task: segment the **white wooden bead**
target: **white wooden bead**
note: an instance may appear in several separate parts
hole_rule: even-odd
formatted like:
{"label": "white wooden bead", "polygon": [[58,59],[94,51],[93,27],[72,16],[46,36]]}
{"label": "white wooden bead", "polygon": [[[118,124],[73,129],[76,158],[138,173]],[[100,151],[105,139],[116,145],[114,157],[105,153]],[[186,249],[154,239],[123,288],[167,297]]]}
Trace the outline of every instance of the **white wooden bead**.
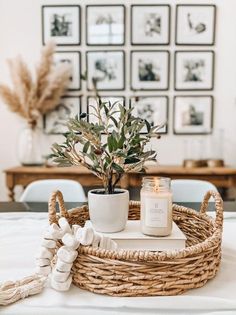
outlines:
{"label": "white wooden bead", "polygon": [[76,238],[80,243],[82,238],[83,233],[83,229],[85,228],[80,228],[82,229],[78,229],[76,233]]}
{"label": "white wooden bead", "polygon": [[75,235],[76,235],[77,230],[82,228],[81,227],[80,225],[72,225],[72,234]]}
{"label": "white wooden bead", "polygon": [[107,249],[107,237],[103,236],[102,236],[100,241],[99,248],[106,249]]}
{"label": "white wooden bead", "polygon": [[38,254],[37,253],[36,258],[47,258],[51,260],[53,258],[53,254],[52,251],[44,247],[40,247]]}
{"label": "white wooden bead", "polygon": [[69,233],[67,233],[63,236],[62,240],[63,244],[73,249],[77,249],[80,243],[75,237],[75,236]]}
{"label": "white wooden bead", "polygon": [[63,217],[59,219],[58,223],[61,229],[63,230],[64,234],[68,233],[72,233],[72,231],[68,222],[64,217]]}
{"label": "white wooden bead", "polygon": [[40,259],[36,259],[36,262],[37,266],[43,267],[44,266],[50,266],[50,260],[46,258],[38,258]]}
{"label": "white wooden bead", "polygon": [[101,236],[99,234],[95,233],[93,238],[92,247],[96,247],[94,248],[99,247],[100,239],[101,241]]}
{"label": "white wooden bead", "polygon": [[53,276],[51,279],[51,287],[58,291],[68,291],[70,287],[72,280],[72,276],[68,276],[70,277],[64,282],[58,282],[53,279]]}
{"label": "white wooden bead", "polygon": [[115,250],[113,251],[117,250],[118,246],[116,242],[113,240],[111,240],[110,248],[108,249],[113,250]]}
{"label": "white wooden bead", "polygon": [[84,227],[92,227],[92,222],[89,220],[87,220],[84,225]]}
{"label": "white wooden bead", "polygon": [[51,273],[51,266],[37,266],[36,269],[36,273],[47,276],[48,275]]}
{"label": "white wooden bead", "polygon": [[47,248],[54,249],[56,246],[56,241],[54,240],[47,239],[43,239],[41,246],[42,244],[42,246]]}
{"label": "white wooden bead", "polygon": [[93,240],[94,233],[93,229],[88,227],[84,227],[83,229],[77,231],[76,238],[78,240],[79,240],[81,244],[87,246],[92,244]]}
{"label": "white wooden bead", "polygon": [[63,246],[58,250],[57,255],[63,262],[68,263],[72,263],[76,258],[78,254],[78,252],[68,248],[65,246]]}
{"label": "white wooden bead", "polygon": [[103,236],[102,235],[101,240],[99,246],[101,248],[111,250],[116,250],[117,248],[117,244],[111,239],[107,237]]}
{"label": "white wooden bead", "polygon": [[53,279],[57,282],[65,282],[68,278],[70,275],[70,271],[68,272],[62,272],[55,269],[54,269],[52,273],[52,275]]}
{"label": "white wooden bead", "polygon": [[73,264],[71,262],[70,264],[68,263],[63,262],[63,261],[58,258],[56,264],[55,268],[60,271],[66,272],[71,270]]}
{"label": "white wooden bead", "polygon": [[48,230],[51,234],[54,239],[61,239],[65,233],[64,232],[57,224],[53,223],[54,224],[51,224]]}
{"label": "white wooden bead", "polygon": [[43,236],[42,234],[43,239],[51,240],[55,240],[58,238],[55,238],[49,230],[48,228],[45,232],[44,230]]}
{"label": "white wooden bead", "polygon": [[111,239],[107,237],[107,240],[105,249],[110,249],[111,245]]}

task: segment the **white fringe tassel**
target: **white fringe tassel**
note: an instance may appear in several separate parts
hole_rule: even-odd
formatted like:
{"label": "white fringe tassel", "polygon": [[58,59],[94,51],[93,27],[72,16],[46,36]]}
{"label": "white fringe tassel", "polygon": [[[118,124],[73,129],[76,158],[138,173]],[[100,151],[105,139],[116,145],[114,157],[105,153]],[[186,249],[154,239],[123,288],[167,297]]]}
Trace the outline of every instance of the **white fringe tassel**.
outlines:
{"label": "white fringe tassel", "polygon": [[43,289],[47,279],[47,277],[40,275],[35,274],[35,275],[30,276],[14,282],[12,281],[8,281],[0,285],[0,305],[4,305],[5,306],[9,304],[13,303],[21,299],[23,299],[31,295],[34,295],[40,293]]}

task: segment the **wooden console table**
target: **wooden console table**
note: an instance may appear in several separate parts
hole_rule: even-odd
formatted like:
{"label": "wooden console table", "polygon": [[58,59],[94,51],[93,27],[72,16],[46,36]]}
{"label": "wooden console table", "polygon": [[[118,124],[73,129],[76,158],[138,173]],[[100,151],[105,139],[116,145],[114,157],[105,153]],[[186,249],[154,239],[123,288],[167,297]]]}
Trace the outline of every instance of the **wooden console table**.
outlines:
{"label": "wooden console table", "polygon": [[[181,166],[148,166],[146,174],[133,172],[126,174],[121,181],[120,186],[124,188],[140,187],[141,185],[142,177],[148,175],[153,176],[165,176],[174,179],[198,179],[210,181],[219,188],[227,189],[230,188],[236,188],[236,168],[226,167],[221,167],[211,168],[207,167],[197,168],[185,168]],[[69,167],[65,168],[53,167],[25,167],[21,166],[19,167],[15,167],[5,170],[6,178],[6,183],[8,190],[9,199],[14,202],[14,189],[17,184],[25,187],[30,183],[36,180],[45,179],[71,179],[79,181],[84,187],[101,186],[101,181],[87,169],[83,167]]]}

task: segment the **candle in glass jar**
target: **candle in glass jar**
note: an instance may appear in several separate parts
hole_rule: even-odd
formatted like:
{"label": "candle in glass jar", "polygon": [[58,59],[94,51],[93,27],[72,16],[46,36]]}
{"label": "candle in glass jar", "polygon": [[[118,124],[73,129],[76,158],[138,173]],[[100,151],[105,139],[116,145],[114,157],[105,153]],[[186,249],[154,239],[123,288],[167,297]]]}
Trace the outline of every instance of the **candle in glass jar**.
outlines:
{"label": "candle in glass jar", "polygon": [[172,230],[172,194],[170,190],[170,179],[163,177],[144,177],[141,192],[141,230],[143,234],[155,236],[166,236],[170,234]]}

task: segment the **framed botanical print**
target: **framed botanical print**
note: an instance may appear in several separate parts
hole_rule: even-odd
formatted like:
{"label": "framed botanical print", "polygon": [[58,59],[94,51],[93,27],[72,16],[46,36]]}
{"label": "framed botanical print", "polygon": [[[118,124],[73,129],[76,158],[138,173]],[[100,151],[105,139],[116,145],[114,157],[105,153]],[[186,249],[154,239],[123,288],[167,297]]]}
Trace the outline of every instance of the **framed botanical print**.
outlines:
{"label": "framed botanical print", "polygon": [[131,45],[165,45],[169,44],[170,38],[170,5],[157,5],[154,4],[150,5],[131,5]]}
{"label": "framed botanical print", "polygon": [[76,5],[46,5],[42,7],[42,37],[43,44],[47,43],[48,41],[53,40],[58,46],[71,45],[79,45],[81,40],[81,34],[80,36],[81,31],[80,27],[81,23],[81,19],[80,6]]}
{"label": "framed botanical print", "polygon": [[65,96],[61,98],[60,102],[56,108],[56,109],[52,111],[45,115],[44,120],[44,125],[45,133],[50,134],[62,134],[68,131],[67,127],[67,123],[69,118],[81,113],[81,101],[80,97],[74,96]]}
{"label": "framed botanical print", "polygon": [[212,132],[213,122],[213,96],[198,95],[196,96],[176,96],[174,99],[174,134],[209,134]]}
{"label": "framed botanical print", "polygon": [[125,41],[125,9],[124,5],[88,5],[86,8],[86,39],[87,45],[124,45]]}
{"label": "framed botanical print", "polygon": [[175,90],[212,90],[214,85],[214,51],[177,51],[175,54]]}
{"label": "framed botanical print", "polygon": [[[163,134],[167,133],[168,129],[168,97],[166,96],[135,96],[130,99],[130,104],[132,108],[133,106],[133,114],[137,117],[144,119],[145,119],[152,125],[150,126],[159,125],[164,125],[163,127],[159,129],[158,133]],[[141,130],[141,133],[145,133],[147,132],[146,127]]]}
{"label": "framed botanical print", "polygon": [[[115,113],[112,116],[117,120],[119,120],[119,114],[120,116],[119,109],[119,104],[125,106],[125,98],[120,96],[101,96],[101,101],[104,102],[110,103],[112,105],[114,104],[112,111]],[[97,99],[94,97],[90,96],[88,97],[87,98],[87,107],[88,121],[92,123],[94,123],[98,122],[98,118],[96,114],[95,109],[97,106]],[[108,124],[112,127],[110,128],[111,130],[114,126],[114,123],[111,119]],[[102,119],[106,120],[105,119],[106,115],[104,110],[102,113]]]}
{"label": "framed botanical print", "polygon": [[167,90],[169,85],[169,51],[131,51],[131,90]]}
{"label": "framed botanical print", "polygon": [[94,90],[94,81],[96,82],[96,86],[98,90],[123,90],[125,85],[125,76],[124,65],[125,59],[123,51],[118,51],[112,50],[114,51],[87,51],[87,90]]}
{"label": "framed botanical print", "polygon": [[54,59],[55,63],[65,63],[69,65],[71,69],[71,73],[69,86],[68,91],[73,91],[80,90],[81,86],[81,81],[80,77],[81,71],[81,59],[80,52],[74,51],[56,51],[54,55]]}
{"label": "framed botanical print", "polygon": [[191,5],[177,5],[176,14],[176,45],[213,45],[215,40],[215,35],[216,13],[216,5],[193,4]]}

